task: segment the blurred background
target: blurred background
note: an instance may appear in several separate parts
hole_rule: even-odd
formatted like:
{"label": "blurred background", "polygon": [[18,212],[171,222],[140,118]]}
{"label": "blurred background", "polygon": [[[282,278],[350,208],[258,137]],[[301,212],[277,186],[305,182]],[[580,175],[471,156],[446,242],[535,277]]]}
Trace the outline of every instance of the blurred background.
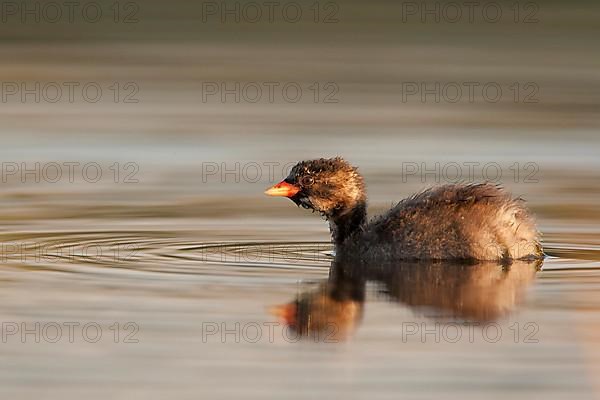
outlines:
{"label": "blurred background", "polygon": [[[440,1],[96,1],[60,2],[27,0],[0,2],[0,124],[2,179],[0,197],[3,245],[0,285],[0,316],[10,334],[0,344],[0,391],[7,397],[96,398],[233,397],[311,397],[341,394],[350,398],[375,397],[503,397],[507,394],[562,399],[567,393],[590,399],[598,393],[598,362],[600,226],[600,4],[595,1],[484,1],[471,3]],[[263,189],[285,177],[291,166],[299,160],[340,155],[365,174],[372,215],[418,190],[437,184],[494,180],[528,201],[537,218],[551,262],[537,279],[519,318],[539,324],[540,342],[536,347],[521,343],[405,344],[389,333],[412,313],[376,298],[354,343],[330,347],[296,344],[202,343],[203,322],[268,321],[266,306],[291,299],[301,281],[327,278],[329,233],[324,222],[283,200],[264,197]],[[25,328],[68,321],[100,324],[105,339],[95,344],[85,340],[36,341],[33,335],[20,337]],[[111,326],[137,325],[139,343],[113,343]],[[296,257],[282,256],[288,243],[312,243]],[[220,250],[204,253],[209,243]]]}

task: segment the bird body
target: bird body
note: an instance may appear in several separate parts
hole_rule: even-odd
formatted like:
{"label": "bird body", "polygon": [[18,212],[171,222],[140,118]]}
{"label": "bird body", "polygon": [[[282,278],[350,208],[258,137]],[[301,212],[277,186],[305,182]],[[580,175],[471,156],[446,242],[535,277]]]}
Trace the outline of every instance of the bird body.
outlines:
{"label": "bird body", "polygon": [[333,242],[336,248],[336,254],[348,254],[371,261],[382,258],[391,258],[409,260],[462,260],[466,261],[485,260],[489,261],[541,258],[543,254],[539,235],[533,218],[526,208],[522,199],[514,199],[501,187],[490,183],[445,185],[426,190],[402,201],[386,213],[368,221],[366,196],[363,179],[356,169],[340,157],[299,162],[286,179],[265,192],[269,195],[288,197],[298,205],[321,213],[329,222]]}
{"label": "bird body", "polygon": [[535,258],[543,255],[537,230],[533,219],[520,199],[514,199],[499,186],[487,183],[464,185],[446,185],[430,189],[402,201],[386,213],[366,223],[350,240],[346,240],[343,245],[350,251],[374,256],[385,255],[400,259],[411,260],[493,260]]}

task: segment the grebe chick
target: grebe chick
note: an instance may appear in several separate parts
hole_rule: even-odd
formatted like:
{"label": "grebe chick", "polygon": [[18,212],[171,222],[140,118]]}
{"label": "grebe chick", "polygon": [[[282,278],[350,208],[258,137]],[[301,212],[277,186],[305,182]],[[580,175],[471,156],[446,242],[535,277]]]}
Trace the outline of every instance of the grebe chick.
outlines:
{"label": "grebe chick", "polygon": [[543,258],[539,235],[533,218],[525,207],[522,199],[514,199],[500,187],[491,183],[471,184],[450,184],[429,189],[403,200],[383,215],[367,222],[367,203],[363,178],[356,169],[340,157],[329,159],[320,159],[300,162],[293,167],[287,178],[267,190],[266,195],[288,197],[299,206],[319,212],[328,220],[336,253],[353,254],[357,257],[373,261],[382,257],[409,260],[507,260]]}

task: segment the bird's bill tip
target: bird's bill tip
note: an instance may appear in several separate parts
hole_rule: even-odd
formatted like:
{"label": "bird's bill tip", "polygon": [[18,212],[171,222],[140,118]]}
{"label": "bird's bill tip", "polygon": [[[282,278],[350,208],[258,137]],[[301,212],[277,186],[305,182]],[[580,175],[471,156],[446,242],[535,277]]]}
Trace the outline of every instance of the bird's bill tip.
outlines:
{"label": "bird's bill tip", "polygon": [[277,318],[279,322],[288,325],[295,325],[297,308],[294,303],[288,303],[286,304],[276,305],[268,308],[268,313]]}
{"label": "bird's bill tip", "polygon": [[292,197],[300,191],[300,188],[294,185],[284,181],[283,181],[267,189],[264,193],[269,196]]}

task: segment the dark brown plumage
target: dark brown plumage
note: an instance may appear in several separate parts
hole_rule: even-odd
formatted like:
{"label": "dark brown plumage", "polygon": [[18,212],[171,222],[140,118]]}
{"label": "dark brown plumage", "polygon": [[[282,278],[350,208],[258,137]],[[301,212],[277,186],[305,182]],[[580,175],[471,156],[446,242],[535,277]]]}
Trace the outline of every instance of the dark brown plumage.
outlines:
{"label": "dark brown plumage", "polygon": [[544,257],[533,218],[520,199],[514,199],[499,186],[487,183],[463,185],[445,185],[427,190],[402,201],[386,213],[368,222],[366,215],[366,198],[363,180],[357,170],[341,158],[335,158],[299,162],[291,171],[287,179],[265,192],[269,194],[288,197],[298,205],[319,212],[329,221],[332,238],[338,252],[342,252],[372,261],[382,257],[410,260],[506,260]]}

